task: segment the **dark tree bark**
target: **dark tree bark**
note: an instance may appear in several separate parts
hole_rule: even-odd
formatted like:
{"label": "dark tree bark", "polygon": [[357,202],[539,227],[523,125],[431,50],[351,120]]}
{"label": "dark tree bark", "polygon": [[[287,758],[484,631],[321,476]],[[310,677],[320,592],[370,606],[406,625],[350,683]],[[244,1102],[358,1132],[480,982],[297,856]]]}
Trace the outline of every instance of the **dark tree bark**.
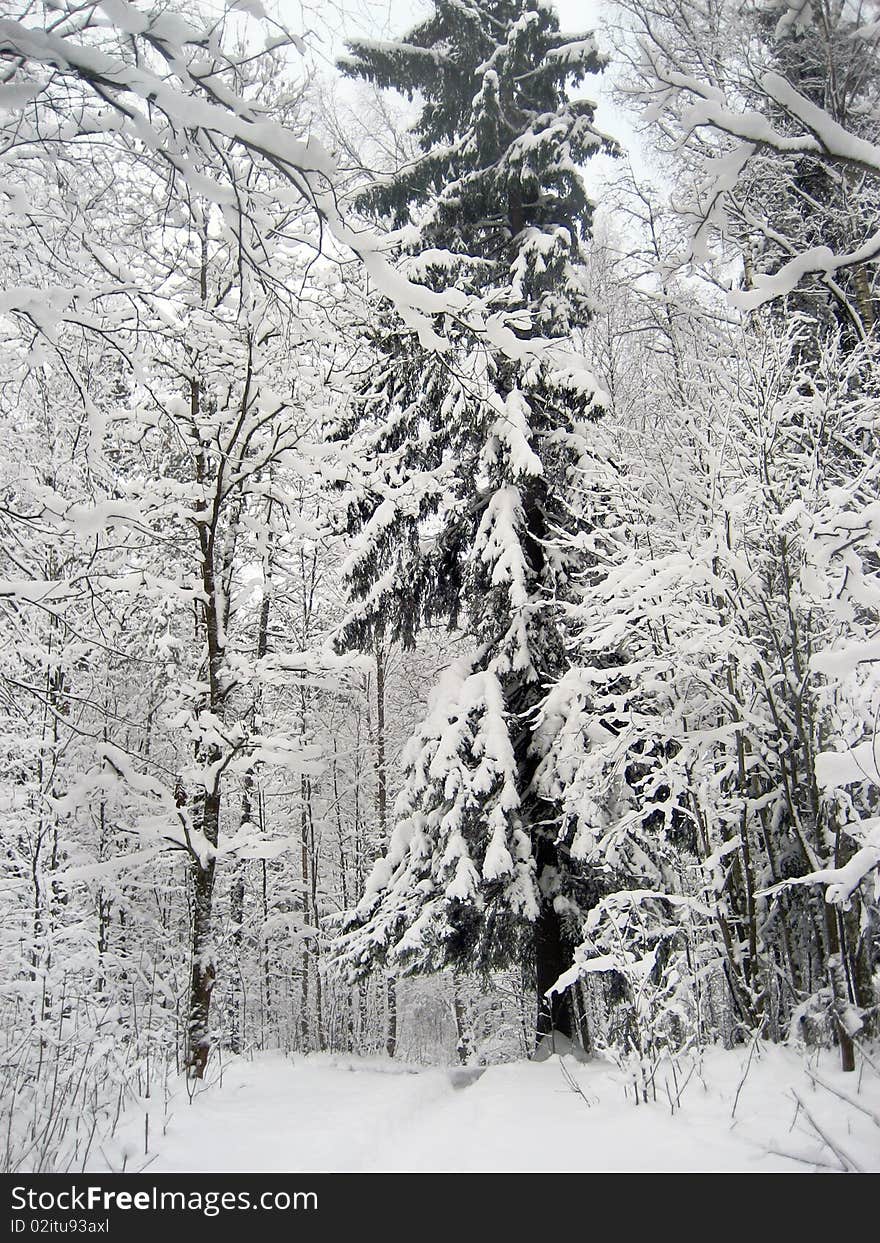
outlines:
{"label": "dark tree bark", "polygon": [[387,988],[386,999],[387,1003],[386,1022],[386,1036],[385,1049],[387,1057],[394,1058],[397,1049],[398,1027],[397,1001],[396,994],[396,981],[390,975],[387,979]]}
{"label": "dark tree bark", "polygon": [[[210,782],[205,788],[199,826],[203,839],[202,848],[190,848],[193,886],[192,953],[190,993],[188,1011],[186,1065],[191,1078],[203,1079],[210,1050],[210,1002],[216,976],[213,941],[213,901],[217,846],[219,841],[221,805],[221,774],[215,767]],[[203,619],[207,661],[208,687],[205,706],[219,721],[223,719],[225,700],[222,675],[223,651],[222,637],[228,617],[223,614],[217,588],[217,539],[223,484],[222,470],[214,485],[213,502],[205,501],[196,522],[203,603]],[[208,481],[208,458],[199,437],[204,398],[201,383],[194,377],[190,382],[190,410],[191,432],[198,446],[195,456],[195,480],[202,485]],[[203,232],[200,289],[203,306],[207,300],[207,234]],[[221,758],[215,743],[199,750],[199,760],[210,770]]]}
{"label": "dark tree bark", "polygon": [[471,1043],[469,1039],[465,1007],[459,991],[457,979],[453,975],[453,1009],[456,1025],[457,1042],[456,1049],[459,1060],[462,1065],[466,1064],[471,1052]]}
{"label": "dark tree bark", "polygon": [[[386,725],[386,654],[383,637],[380,632],[375,641],[376,688],[376,807],[381,849],[387,849],[388,841],[387,808]],[[396,981],[391,975],[386,978],[386,1029],[385,1050],[388,1057],[394,1057],[397,1048],[398,1028]]]}
{"label": "dark tree bark", "polygon": [[563,972],[571,966],[571,949],[565,944],[559,917],[550,903],[545,903],[535,925],[534,946],[537,1001],[536,1042],[554,1030],[574,1041],[575,1033],[567,994],[554,993],[551,999],[545,995]]}
{"label": "dark tree bark", "polygon": [[191,951],[192,955],[188,1031],[188,1045],[186,1063],[190,1077],[197,1079],[203,1079],[210,1051],[210,1010],[211,996],[216,977],[216,969],[213,952],[212,920],[213,890],[215,866],[212,858],[204,868],[195,858],[192,863],[193,907]]}

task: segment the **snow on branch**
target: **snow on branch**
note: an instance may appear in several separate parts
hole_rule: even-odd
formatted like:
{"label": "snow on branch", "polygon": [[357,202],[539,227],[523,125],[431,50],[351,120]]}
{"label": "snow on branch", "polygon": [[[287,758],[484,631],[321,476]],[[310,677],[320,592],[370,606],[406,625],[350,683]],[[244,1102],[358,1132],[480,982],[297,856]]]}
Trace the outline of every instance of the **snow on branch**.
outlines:
{"label": "snow on branch", "polygon": [[764,891],[757,896],[771,895],[793,885],[816,884],[826,884],[825,899],[831,905],[846,906],[853,893],[872,871],[877,872],[874,879],[875,897],[880,896],[880,816],[845,827],[843,831],[851,835],[856,834],[862,836],[863,844],[845,864],[837,867],[817,869],[801,877],[791,878]]}
{"label": "snow on branch", "polygon": [[808,273],[831,277],[845,268],[855,267],[880,257],[880,230],[860,247],[853,251],[837,256],[829,246],[813,247],[794,257],[772,275],[759,274],[754,277],[754,289],[746,291],[740,291],[731,295],[731,302],[744,310],[753,310],[770,300],[790,294]]}
{"label": "snow on branch", "polygon": [[[424,347],[443,352],[449,344],[433,323],[442,314],[467,323],[468,330],[488,339],[493,348],[516,359],[529,353],[529,344],[484,310],[479,300],[451,287],[437,292],[406,277],[389,259],[387,241],[368,228],[355,228],[342,216],[337,197],[338,167],[334,158],[318,140],[298,138],[288,127],[271,119],[218,81],[221,70],[235,67],[213,32],[204,32],[170,14],[145,13],[120,0],[113,0],[99,29],[45,29],[20,20],[0,19],[0,59],[24,75],[49,70],[43,81],[6,81],[0,103],[5,109],[32,107],[58,76],[80,83],[89,94],[115,112],[120,128],[167,163],[198,196],[210,185],[212,199],[223,198],[233,171],[216,146],[218,141],[235,146],[279,175],[317,215],[337,244],[358,256],[365,267],[377,293],[388,298]],[[215,160],[214,176],[206,180],[205,157]],[[244,186],[237,186],[236,200],[243,211]],[[283,41],[300,47],[302,42],[288,35]],[[131,45],[139,49],[136,58],[130,56]]]}
{"label": "snow on branch", "polygon": [[[711,228],[724,232],[729,208],[752,227],[756,223],[749,212],[748,199],[755,178],[748,170],[758,158],[768,158],[783,170],[802,157],[825,167],[843,188],[859,178],[872,181],[880,176],[880,146],[853,132],[776,71],[767,71],[723,87],[682,70],[677,53],[654,35],[642,41],[646,78],[652,83],[654,99],[643,115],[650,122],[669,110],[677,113],[681,147],[707,130],[711,154],[695,142],[707,177],[700,188],[689,258],[705,261],[707,234]],[[749,312],[772,300],[789,295],[808,277],[818,277],[840,297],[834,278],[838,273],[874,262],[880,255],[880,232],[875,231],[855,245],[846,245],[842,238],[835,243],[810,245],[779,237],[768,224],[761,229],[791,254],[773,274],[754,274],[747,289],[731,293],[731,304]],[[859,229],[860,212],[854,207],[849,213],[847,233]],[[716,138],[737,140],[719,154],[710,144]]]}

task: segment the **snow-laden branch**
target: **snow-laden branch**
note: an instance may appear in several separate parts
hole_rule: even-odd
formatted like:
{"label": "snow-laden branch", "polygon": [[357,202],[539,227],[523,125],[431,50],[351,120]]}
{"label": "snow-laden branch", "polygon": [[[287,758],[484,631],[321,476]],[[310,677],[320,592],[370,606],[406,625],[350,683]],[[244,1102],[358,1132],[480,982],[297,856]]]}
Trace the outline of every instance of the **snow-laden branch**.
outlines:
{"label": "snow-laden branch", "polygon": [[[387,240],[367,228],[354,228],[343,216],[335,193],[339,171],[335,159],[317,139],[301,139],[282,123],[270,119],[219,82],[219,70],[234,67],[211,32],[202,32],[176,15],[144,13],[123,0],[110,0],[99,29],[62,33],[10,19],[0,20],[0,61],[14,64],[14,72],[53,71],[44,81],[4,82],[0,107],[22,110],[34,106],[56,75],[76,81],[116,113],[121,128],[170,165],[196,195],[204,194],[207,183],[203,169],[206,152],[218,138],[247,153],[255,161],[274,170],[314,210],[337,244],[360,258],[378,294],[387,297],[424,347],[445,352],[449,343],[433,324],[434,316],[450,315],[502,354],[517,360],[546,354],[550,341],[524,340],[480,305],[480,300],[452,287],[438,292],[407,278],[389,258]],[[212,201],[224,194],[232,170],[222,160],[210,180]],[[135,46],[140,50],[133,63],[114,47],[109,51],[95,43],[97,38],[111,39],[120,36],[119,48]],[[149,66],[158,60],[169,72],[158,72]],[[593,388],[593,378],[585,375],[584,386]],[[283,42],[299,43],[291,35]]]}
{"label": "snow-laden branch", "polygon": [[[749,167],[759,155],[789,162],[800,157],[818,162],[840,177],[842,186],[859,178],[880,178],[880,146],[852,132],[779,73],[769,70],[744,84],[744,94],[759,103],[757,108],[731,102],[737,86],[723,87],[677,68],[675,53],[657,37],[643,43],[646,75],[655,87],[656,99],[645,112],[645,120],[654,120],[669,107],[679,103],[678,119],[684,144],[701,130],[738,141],[721,155],[703,157],[707,177],[701,189],[697,223],[692,240],[692,258],[704,259],[707,230],[723,226],[725,212],[732,205],[740,216],[749,217],[747,206],[739,201]],[[839,296],[833,279],[841,272],[874,262],[880,255],[880,230],[844,250],[840,245],[785,246],[792,254],[773,275],[755,274],[751,289],[731,293],[731,302],[743,310],[753,310],[771,300],[790,294],[807,276],[819,277]],[[858,235],[860,212],[847,209],[848,231]]]}
{"label": "snow-laden branch", "polygon": [[793,885],[826,884],[825,899],[829,904],[846,906],[853,893],[872,871],[876,871],[875,884],[876,893],[880,895],[880,825],[880,816],[846,827],[845,832],[863,835],[863,844],[846,863],[836,867],[817,869],[801,877],[791,878],[764,891],[757,896],[771,895]]}
{"label": "snow-laden branch", "polygon": [[801,282],[805,275],[814,275],[831,278],[844,269],[859,266],[880,257],[880,230],[854,251],[837,254],[827,245],[810,248],[787,262],[773,275],[759,274],[754,277],[754,288],[732,294],[730,302],[744,310],[753,310],[771,300],[791,293]]}

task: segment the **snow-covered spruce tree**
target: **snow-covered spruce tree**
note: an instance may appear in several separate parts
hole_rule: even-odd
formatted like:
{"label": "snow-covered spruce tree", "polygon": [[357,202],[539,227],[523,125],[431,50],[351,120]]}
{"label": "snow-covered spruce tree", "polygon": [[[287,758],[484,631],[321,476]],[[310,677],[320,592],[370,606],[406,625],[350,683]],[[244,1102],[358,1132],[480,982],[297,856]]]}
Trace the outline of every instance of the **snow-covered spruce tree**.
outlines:
{"label": "snow-covered spruce tree", "polygon": [[[403,973],[447,967],[487,969],[512,961],[533,961],[538,998],[537,1033],[575,1030],[569,1005],[543,996],[570,962],[583,914],[596,898],[594,877],[570,857],[558,804],[537,797],[532,780],[541,758],[533,745],[533,718],[547,690],[568,668],[563,609],[579,566],[576,535],[582,521],[572,504],[575,470],[585,448],[584,430],[598,411],[594,381],[561,361],[560,345],[587,314],[581,247],[591,223],[591,204],[577,168],[604,142],[593,126],[593,104],[568,99],[566,85],[601,67],[592,36],[562,34],[555,11],[538,0],[497,0],[470,6],[438,0],[430,17],[397,43],[353,42],[342,71],[424,101],[414,129],[422,151],[412,163],[362,192],[360,207],[396,228],[411,271],[430,284],[450,282],[478,297],[532,349],[517,362],[446,319],[449,350],[428,354],[415,335],[384,316],[369,334],[369,364],[357,380],[353,411],[342,431],[356,476],[350,518],[358,535],[347,566],[352,608],[341,642],[366,649],[382,631],[411,645],[420,626],[438,620],[463,633],[469,649],[440,679],[425,719],[404,754],[405,780],[395,806],[390,846],[369,877],[363,899],[348,916],[337,950],[338,961],[353,978],[380,961]],[[535,359],[535,339],[547,341],[543,358]]]}

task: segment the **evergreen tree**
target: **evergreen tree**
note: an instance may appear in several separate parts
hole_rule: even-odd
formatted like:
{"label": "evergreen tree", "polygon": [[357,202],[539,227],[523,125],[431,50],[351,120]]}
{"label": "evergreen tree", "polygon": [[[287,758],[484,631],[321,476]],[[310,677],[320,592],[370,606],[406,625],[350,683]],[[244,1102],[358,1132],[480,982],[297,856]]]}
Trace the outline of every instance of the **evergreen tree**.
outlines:
{"label": "evergreen tree", "polygon": [[543,997],[569,963],[583,913],[596,898],[595,881],[571,856],[560,804],[539,798],[532,782],[541,758],[533,727],[541,700],[568,667],[564,615],[583,556],[577,541],[583,518],[572,504],[586,430],[598,404],[595,384],[562,350],[570,330],[587,319],[582,247],[589,231],[592,208],[578,169],[604,141],[594,128],[592,103],[567,98],[567,86],[602,66],[591,36],[562,34],[555,11],[538,0],[496,0],[475,5],[437,0],[433,14],[399,43],[353,42],[342,70],[423,101],[415,129],[421,152],[412,163],[367,188],[361,206],[397,229],[412,272],[430,284],[454,284],[474,297],[494,316],[496,346],[487,346],[445,316],[446,351],[422,350],[413,332],[386,320],[371,330],[372,362],[357,386],[352,417],[342,429],[357,477],[350,514],[358,536],[347,568],[353,607],[341,642],[366,649],[383,629],[411,645],[419,626],[437,619],[464,630],[473,649],[442,677],[424,722],[410,742],[389,851],[377,863],[339,944],[338,959],[353,976],[384,960],[403,972],[533,961],[539,1001],[538,1034],[554,1028],[573,1034],[569,1006]]}

